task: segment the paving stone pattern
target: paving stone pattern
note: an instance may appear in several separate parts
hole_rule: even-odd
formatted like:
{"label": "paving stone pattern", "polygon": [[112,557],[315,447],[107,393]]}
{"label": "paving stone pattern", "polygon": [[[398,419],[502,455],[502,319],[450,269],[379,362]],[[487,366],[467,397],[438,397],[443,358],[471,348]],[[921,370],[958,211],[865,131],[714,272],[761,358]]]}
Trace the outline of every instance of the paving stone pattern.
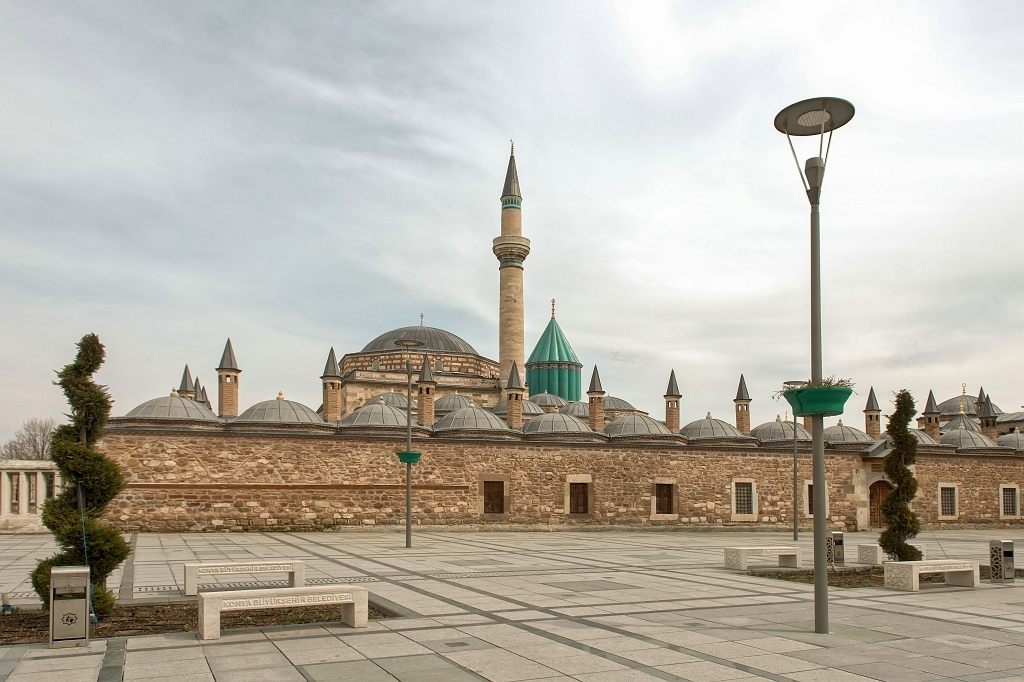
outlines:
{"label": "paving stone pattern", "polygon": [[[147,680],[153,682],[217,680],[459,682],[463,680],[622,680],[755,680],[836,681],[1024,680],[1024,582],[971,589],[927,585],[917,595],[874,588],[831,591],[831,635],[813,633],[812,586],[752,577],[723,568],[723,547],[790,544],[778,533],[662,533],[621,531],[568,533],[417,533],[412,550],[402,548],[404,537],[399,533],[154,534],[133,536],[135,553],[118,573],[123,600],[138,604],[183,600],[182,563],[200,560],[233,561],[300,559],[307,562],[307,577],[320,583],[361,581],[375,597],[399,605],[411,615],[373,622],[360,632],[342,625],[314,625],[227,630],[221,640],[203,644],[191,633],[97,640],[88,649],[50,650],[43,645],[0,647],[0,682]],[[53,549],[46,536],[0,536],[0,580],[5,591],[25,594],[24,570]],[[930,557],[985,560],[990,532],[942,531],[923,536]],[[205,577],[200,589],[282,583],[282,579],[261,582],[260,576]],[[847,534],[847,546],[876,541],[874,533]],[[798,543],[810,555],[809,536]]]}

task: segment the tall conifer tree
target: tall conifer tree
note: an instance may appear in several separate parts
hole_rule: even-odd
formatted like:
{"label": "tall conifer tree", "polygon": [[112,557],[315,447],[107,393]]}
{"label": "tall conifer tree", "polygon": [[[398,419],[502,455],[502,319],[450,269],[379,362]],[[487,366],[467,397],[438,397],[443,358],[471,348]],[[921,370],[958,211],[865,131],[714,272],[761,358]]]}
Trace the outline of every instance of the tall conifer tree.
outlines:
{"label": "tall conifer tree", "polygon": [[[111,399],[105,387],[94,382],[92,377],[105,360],[105,349],[95,334],[87,334],[77,345],[79,350],[75,360],[59,371],[57,384],[63,389],[71,408],[71,423],[57,426],[51,440],[52,458],[63,477],[65,488],[59,495],[43,504],[43,524],[51,531],[60,550],[56,555],[40,561],[32,573],[32,584],[43,603],[49,604],[50,566],[81,565],[88,563],[94,589],[93,604],[97,617],[103,617],[112,611],[115,599],[105,585],[106,578],[131,552],[118,530],[101,522],[108,504],[125,486],[120,466],[94,447],[102,437],[111,407]],[[79,506],[79,483],[85,516]],[[86,546],[83,540],[88,542],[88,562],[86,558]]]}
{"label": "tall conifer tree", "polygon": [[907,544],[907,540],[916,537],[920,528],[918,516],[910,509],[910,504],[915,497],[918,489],[918,483],[909,467],[916,461],[917,439],[910,431],[908,425],[916,412],[915,402],[910,392],[904,389],[896,393],[895,410],[889,420],[886,430],[892,441],[892,449],[883,462],[884,471],[891,482],[896,486],[881,502],[881,513],[888,527],[879,537],[879,544],[888,555],[902,561],[915,561],[923,558],[919,549]]}

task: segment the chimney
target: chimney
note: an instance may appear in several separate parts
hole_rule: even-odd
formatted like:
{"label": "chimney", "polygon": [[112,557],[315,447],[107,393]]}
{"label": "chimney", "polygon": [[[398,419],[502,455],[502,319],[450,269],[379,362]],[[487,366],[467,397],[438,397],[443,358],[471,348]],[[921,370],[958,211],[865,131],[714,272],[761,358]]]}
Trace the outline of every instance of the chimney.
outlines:
{"label": "chimney", "polygon": [[604,430],[604,399],[605,393],[602,387],[597,366],[595,365],[590,385],[587,392],[589,401],[589,425],[592,430],[600,432]]}

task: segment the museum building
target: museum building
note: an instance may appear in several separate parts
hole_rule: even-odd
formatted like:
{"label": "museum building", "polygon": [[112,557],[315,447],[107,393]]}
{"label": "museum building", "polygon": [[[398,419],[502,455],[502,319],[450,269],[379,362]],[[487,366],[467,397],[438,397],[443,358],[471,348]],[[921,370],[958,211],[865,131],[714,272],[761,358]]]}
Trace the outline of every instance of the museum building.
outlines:
{"label": "museum building", "polygon": [[[605,391],[595,365],[584,397],[581,382],[582,366],[553,314],[529,358],[525,358],[523,273],[531,242],[522,235],[522,200],[513,153],[502,192],[500,233],[491,246],[499,265],[499,360],[486,359],[457,334],[419,324],[386,332],[340,360],[331,348],[321,378],[323,401],[317,410],[279,395],[239,411],[242,370],[229,339],[217,367],[217,411],[187,366],[178,388],[110,420],[101,447],[124,468],[128,487],[110,504],[109,521],[127,531],[320,530],[404,524],[405,469],[395,454],[404,448],[407,413],[412,415],[413,449],[424,454],[413,470],[413,523],[424,526],[575,527],[583,525],[666,526],[790,526],[794,516],[809,526],[814,516],[809,434],[802,426],[780,418],[751,428],[749,415],[750,397],[744,377],[739,377],[733,422],[707,415],[680,425],[680,392],[674,371],[669,372],[663,419],[657,419]],[[1020,487],[1024,480],[1024,413],[1003,413],[982,390],[976,399],[963,393],[939,404],[931,393],[917,425],[918,459],[914,468],[920,487],[914,506],[925,527],[1021,524]],[[880,502],[891,487],[881,468],[891,443],[882,432],[881,411],[872,389],[864,406],[864,430],[840,422],[825,430],[828,504],[824,512],[833,528],[855,530],[881,526]],[[793,498],[794,440],[802,484],[795,506]],[[413,402],[406,402],[407,361],[415,368]]]}

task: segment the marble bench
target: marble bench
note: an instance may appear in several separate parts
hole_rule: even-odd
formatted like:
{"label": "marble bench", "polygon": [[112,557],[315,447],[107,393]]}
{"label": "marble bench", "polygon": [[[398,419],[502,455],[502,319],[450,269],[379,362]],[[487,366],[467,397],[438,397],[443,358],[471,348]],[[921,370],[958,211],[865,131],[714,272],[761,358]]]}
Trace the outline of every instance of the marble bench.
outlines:
{"label": "marble bench", "polygon": [[342,622],[354,628],[366,628],[368,619],[368,593],[365,588],[345,585],[320,585],[322,586],[267,588],[252,590],[237,590],[199,593],[198,598],[199,628],[200,639],[205,640],[219,639],[221,635],[220,620],[221,612],[270,608],[282,608],[302,606],[319,606],[342,603]]}
{"label": "marble bench", "polygon": [[909,561],[903,562],[887,561],[883,563],[884,573],[884,586],[891,589],[916,592],[920,590],[920,573],[944,573],[946,585],[976,587],[980,586],[979,561],[935,560],[932,561]]}
{"label": "marble bench", "polygon": [[748,559],[766,557],[778,557],[778,566],[783,567],[801,567],[801,549],[794,547],[733,547],[724,549],[725,567],[734,569],[747,570]]}
{"label": "marble bench", "polygon": [[183,593],[187,596],[195,596],[198,592],[198,576],[236,574],[289,573],[289,587],[302,587],[305,583],[304,573],[305,565],[303,561],[279,561],[277,562],[243,562],[221,563],[184,563],[184,569],[185,589]]}
{"label": "marble bench", "polygon": [[[887,560],[887,556],[879,544],[865,544],[857,546],[857,562],[861,564],[876,565],[880,565]],[[922,543],[907,543],[916,548],[922,553],[922,561],[927,559],[925,547]]]}

